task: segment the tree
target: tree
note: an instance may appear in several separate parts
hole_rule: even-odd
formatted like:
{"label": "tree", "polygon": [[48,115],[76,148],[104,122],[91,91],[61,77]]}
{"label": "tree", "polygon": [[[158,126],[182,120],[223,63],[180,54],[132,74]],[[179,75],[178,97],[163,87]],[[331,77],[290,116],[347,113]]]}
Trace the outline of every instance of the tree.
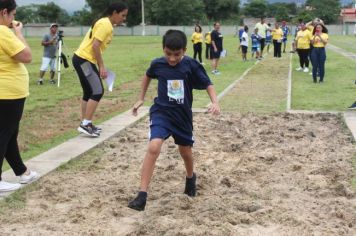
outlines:
{"label": "tree", "polygon": [[205,10],[206,15],[209,20],[217,20],[228,19],[234,16],[238,15],[240,8],[239,9],[240,1],[241,0],[204,0]]}
{"label": "tree", "polygon": [[37,13],[38,7],[38,5],[32,4],[28,6],[21,6],[16,8],[16,19],[24,23],[36,23],[40,22],[40,18]]}
{"label": "tree", "polygon": [[146,2],[149,7],[148,10],[148,18],[152,24],[167,25],[190,25],[196,22],[201,20],[204,16],[204,6],[201,0],[147,0]]}
{"label": "tree", "polygon": [[309,6],[311,9],[312,15],[316,16],[316,17],[320,18],[327,24],[333,23],[337,21],[340,12],[341,6],[340,1],[336,0],[307,0],[306,2],[306,6]]}
{"label": "tree", "polygon": [[267,0],[252,0],[247,4],[245,5],[244,10],[244,14],[247,16],[259,18],[267,15],[268,5],[266,1]]}
{"label": "tree", "polygon": [[273,3],[275,4],[270,4],[267,6],[268,10],[266,11],[268,12],[267,15],[268,17],[272,17],[276,18],[277,21],[289,20],[289,16],[291,15],[289,9],[287,8],[287,4],[283,3]]}
{"label": "tree", "polygon": [[58,22],[62,11],[63,12],[66,10],[61,9],[59,6],[52,2],[50,2],[45,5],[39,5],[38,11],[37,11],[39,16],[45,21],[43,22]]}
{"label": "tree", "polygon": [[[128,26],[138,25],[138,24],[142,22],[141,11],[141,1],[137,0],[123,0],[128,6],[129,11],[128,16],[126,21]],[[111,3],[117,2],[117,0],[99,0],[101,1],[95,0],[86,0],[88,6],[91,10],[92,15],[91,16],[91,22],[103,16],[103,14],[107,8]]]}

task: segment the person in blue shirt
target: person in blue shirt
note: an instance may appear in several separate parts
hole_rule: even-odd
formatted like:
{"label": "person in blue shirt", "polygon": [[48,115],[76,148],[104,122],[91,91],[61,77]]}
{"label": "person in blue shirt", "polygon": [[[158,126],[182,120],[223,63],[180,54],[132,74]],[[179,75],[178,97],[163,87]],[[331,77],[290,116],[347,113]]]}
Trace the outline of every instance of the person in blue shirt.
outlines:
{"label": "person in blue shirt", "polygon": [[265,42],[267,49],[267,53],[269,53],[269,50],[270,46],[272,43],[271,25],[270,23],[266,24],[268,25],[268,28],[266,32],[266,38]]}
{"label": "person in blue shirt", "polygon": [[286,51],[286,47],[288,35],[290,34],[290,28],[287,26],[286,21],[282,21],[282,26],[281,28],[283,32],[283,37],[282,41],[283,43],[283,53],[287,52]]}
{"label": "person in blue shirt", "polygon": [[251,48],[252,56],[250,57],[254,58],[254,54],[256,53],[256,59],[260,59],[260,52],[261,48],[260,43],[261,38],[258,33],[258,28],[255,28],[254,31],[255,32],[251,34],[251,42],[252,46]]}
{"label": "person in blue shirt", "polygon": [[245,27],[243,24],[241,27],[240,25],[238,32],[235,34],[238,36],[240,44],[238,48],[238,52],[242,51],[241,50],[241,48],[242,36],[245,31],[244,28]]}
{"label": "person in blue shirt", "polygon": [[206,90],[210,98],[211,102],[208,111],[216,115],[220,113],[220,109],[214,87],[205,70],[201,64],[195,60],[185,55],[187,43],[186,35],[182,31],[176,30],[168,30],[163,37],[163,48],[164,56],[153,60],[144,77],[142,83],[142,89],[138,100],[132,108],[133,115],[137,115],[139,107],[143,105],[145,95],[151,80],[158,79],[158,96],[154,99],[154,103],[150,109],[150,124],[149,145],[142,165],[140,191],[135,199],[128,203],[128,207],[140,211],[145,209],[148,188],[154,169],[156,161],[161,151],[162,145],[166,139],[172,136],[175,142],[178,146],[179,152],[183,159],[186,170],[186,181],[184,193],[193,198],[196,194],[196,175],[193,170],[193,163],[192,148],[194,141],[192,130],[193,130],[192,115],[193,89]]}

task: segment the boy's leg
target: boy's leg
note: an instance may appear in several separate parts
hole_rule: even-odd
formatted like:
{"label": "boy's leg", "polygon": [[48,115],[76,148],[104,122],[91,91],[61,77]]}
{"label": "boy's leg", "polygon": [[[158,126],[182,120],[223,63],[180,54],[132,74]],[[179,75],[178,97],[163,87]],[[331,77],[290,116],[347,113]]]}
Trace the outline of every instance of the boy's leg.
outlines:
{"label": "boy's leg", "polygon": [[141,180],[140,191],[135,199],[130,202],[129,201],[128,207],[134,209],[134,210],[143,211],[145,208],[146,203],[148,186],[149,186],[154,169],[155,165],[155,163],[160,153],[161,149],[161,147],[164,141],[163,139],[156,138],[151,140],[148,146],[148,149],[145,156],[141,172]]}
{"label": "boy's leg", "polygon": [[156,161],[160,153],[161,149],[161,147],[164,141],[165,140],[161,139],[156,138],[158,139],[153,139],[149,142],[148,149],[145,156],[141,172],[141,180],[140,191],[147,192],[150,181],[154,170],[155,164]]}
{"label": "boy's leg", "polygon": [[194,172],[193,173],[194,165],[192,153],[192,147],[190,146],[183,146],[179,145],[179,151],[182,158],[183,158],[186,170],[186,181],[184,193],[192,197],[196,196],[196,176]]}

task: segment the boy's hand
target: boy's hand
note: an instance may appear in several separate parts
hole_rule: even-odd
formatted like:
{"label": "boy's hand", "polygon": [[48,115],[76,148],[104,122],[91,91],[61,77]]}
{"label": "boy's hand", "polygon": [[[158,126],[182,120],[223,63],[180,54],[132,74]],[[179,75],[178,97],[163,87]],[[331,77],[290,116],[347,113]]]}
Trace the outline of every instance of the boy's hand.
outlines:
{"label": "boy's hand", "polygon": [[140,101],[137,101],[134,105],[132,109],[132,114],[135,116],[137,116],[138,111],[139,107],[140,107],[142,106],[144,102],[143,100],[138,100]]}
{"label": "boy's hand", "polygon": [[218,103],[212,103],[208,108],[208,112],[214,115],[219,115],[220,113],[220,108]]}

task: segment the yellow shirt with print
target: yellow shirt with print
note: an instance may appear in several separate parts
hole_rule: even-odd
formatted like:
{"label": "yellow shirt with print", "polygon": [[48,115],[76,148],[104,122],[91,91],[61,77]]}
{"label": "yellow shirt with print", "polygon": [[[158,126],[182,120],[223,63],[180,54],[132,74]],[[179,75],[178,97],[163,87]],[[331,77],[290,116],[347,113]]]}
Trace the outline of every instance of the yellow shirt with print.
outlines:
{"label": "yellow shirt with print", "polygon": [[310,31],[306,29],[306,30],[303,31],[303,30],[298,31],[297,36],[297,48],[300,49],[309,49],[310,47],[310,40],[312,39],[312,35]]}
{"label": "yellow shirt with print", "polygon": [[[75,52],[76,55],[80,57],[89,61],[94,64],[98,64],[97,63],[92,46],[94,39],[101,41],[101,43],[100,50],[102,54],[104,50],[105,50],[110,43],[112,39],[113,35],[113,27],[108,17],[106,17],[99,19],[95,24],[92,30],[90,28],[86,35],[79,47]],[[92,32],[92,34],[91,38],[89,37],[91,32]]]}
{"label": "yellow shirt with print", "polygon": [[272,34],[272,39],[275,40],[279,41],[282,40],[283,36],[283,32],[281,28],[277,28],[279,29],[274,29],[271,34]]}
{"label": "yellow shirt with print", "polygon": [[[319,37],[314,35],[313,38],[314,42],[313,43],[313,47],[318,48],[326,47],[325,46],[325,45],[321,40]],[[328,38],[328,34],[324,33],[322,33],[321,36],[322,40],[327,42],[329,37]]]}
{"label": "yellow shirt with print", "polygon": [[203,43],[203,37],[202,33],[194,32],[192,35],[191,39],[193,43],[193,44],[202,43]]}
{"label": "yellow shirt with print", "polygon": [[17,61],[12,58],[14,56],[24,50],[26,46],[23,42],[19,40],[13,32],[6,26],[0,24],[0,99],[19,99],[27,97],[29,94],[29,77],[28,72],[24,64]]}
{"label": "yellow shirt with print", "polygon": [[205,34],[205,43],[207,44],[211,44],[211,32],[209,32]]}

